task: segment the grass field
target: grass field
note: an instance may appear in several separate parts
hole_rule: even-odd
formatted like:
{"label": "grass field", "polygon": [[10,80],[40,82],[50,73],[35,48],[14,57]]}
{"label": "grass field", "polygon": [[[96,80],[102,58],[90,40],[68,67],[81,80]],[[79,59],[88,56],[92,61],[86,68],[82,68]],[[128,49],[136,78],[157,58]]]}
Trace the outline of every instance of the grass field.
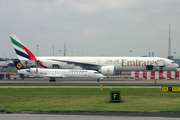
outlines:
{"label": "grass field", "polygon": [[[180,93],[161,93],[161,89],[155,88],[151,89],[147,88],[129,88],[107,89],[102,90],[95,88],[29,88],[10,88],[8,89],[0,89],[0,112],[4,112],[9,113],[25,111],[33,111],[37,113],[180,113]],[[110,91],[122,91],[122,102],[118,103],[110,103]]]}

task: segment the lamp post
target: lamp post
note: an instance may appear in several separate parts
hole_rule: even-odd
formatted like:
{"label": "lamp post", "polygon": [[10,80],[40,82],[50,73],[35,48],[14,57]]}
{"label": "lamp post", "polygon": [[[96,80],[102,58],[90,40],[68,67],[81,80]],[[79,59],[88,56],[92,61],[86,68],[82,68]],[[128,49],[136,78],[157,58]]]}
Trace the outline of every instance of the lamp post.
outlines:
{"label": "lamp post", "polygon": [[37,45],[37,57],[38,55],[38,49],[39,45]]}
{"label": "lamp post", "polygon": [[176,57],[176,55],[175,57],[176,53],[175,51],[174,54],[174,60]]}
{"label": "lamp post", "polygon": [[132,56],[131,52],[132,54],[132,50],[129,51]]}
{"label": "lamp post", "polygon": [[53,57],[54,55],[54,44],[52,48],[53,48]]}
{"label": "lamp post", "polygon": [[61,50],[58,51],[61,52]]}

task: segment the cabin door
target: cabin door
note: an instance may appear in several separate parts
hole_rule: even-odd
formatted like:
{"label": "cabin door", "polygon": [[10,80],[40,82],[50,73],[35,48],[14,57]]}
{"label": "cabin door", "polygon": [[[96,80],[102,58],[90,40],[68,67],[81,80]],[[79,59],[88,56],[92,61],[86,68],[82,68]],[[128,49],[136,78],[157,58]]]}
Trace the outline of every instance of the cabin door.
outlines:
{"label": "cabin door", "polygon": [[91,77],[91,73],[88,73],[88,77]]}

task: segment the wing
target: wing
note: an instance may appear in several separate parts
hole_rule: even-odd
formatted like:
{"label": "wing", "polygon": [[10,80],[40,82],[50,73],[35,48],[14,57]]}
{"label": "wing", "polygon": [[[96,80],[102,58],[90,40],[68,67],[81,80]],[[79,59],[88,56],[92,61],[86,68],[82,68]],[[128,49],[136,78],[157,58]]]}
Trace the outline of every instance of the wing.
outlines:
{"label": "wing", "polygon": [[77,66],[79,66],[85,69],[90,68],[98,69],[98,68],[102,66],[96,64],[90,63],[86,63],[73,61],[64,60],[50,59],[54,61],[65,62],[68,64],[73,64]]}

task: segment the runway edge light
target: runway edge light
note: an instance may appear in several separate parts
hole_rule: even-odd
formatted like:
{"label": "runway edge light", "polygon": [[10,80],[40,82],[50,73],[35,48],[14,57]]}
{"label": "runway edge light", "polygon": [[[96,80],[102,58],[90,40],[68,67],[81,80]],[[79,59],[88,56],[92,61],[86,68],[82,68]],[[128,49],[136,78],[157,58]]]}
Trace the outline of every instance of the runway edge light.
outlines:
{"label": "runway edge light", "polygon": [[101,85],[101,91],[103,91],[103,85]]}
{"label": "runway edge light", "polygon": [[120,102],[121,100],[121,91],[110,91],[110,102]]}

